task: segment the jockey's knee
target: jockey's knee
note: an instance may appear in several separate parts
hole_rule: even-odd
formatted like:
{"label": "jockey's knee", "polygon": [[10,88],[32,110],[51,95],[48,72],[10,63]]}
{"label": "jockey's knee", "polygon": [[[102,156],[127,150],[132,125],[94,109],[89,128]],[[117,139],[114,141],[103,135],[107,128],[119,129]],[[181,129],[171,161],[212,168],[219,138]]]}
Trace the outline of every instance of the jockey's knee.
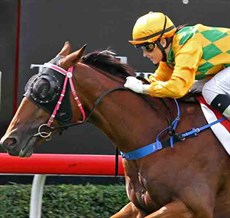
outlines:
{"label": "jockey's knee", "polygon": [[225,93],[224,94],[224,90],[219,92],[219,94],[217,91],[218,89],[212,82],[211,80],[204,85],[202,90],[202,94],[207,103],[217,110],[226,117],[229,118],[230,118],[230,95]]}
{"label": "jockey's knee", "polygon": [[225,116],[228,118],[230,118],[230,96],[228,95],[220,94],[216,96],[212,101],[210,105],[214,108],[218,110],[220,112]]}

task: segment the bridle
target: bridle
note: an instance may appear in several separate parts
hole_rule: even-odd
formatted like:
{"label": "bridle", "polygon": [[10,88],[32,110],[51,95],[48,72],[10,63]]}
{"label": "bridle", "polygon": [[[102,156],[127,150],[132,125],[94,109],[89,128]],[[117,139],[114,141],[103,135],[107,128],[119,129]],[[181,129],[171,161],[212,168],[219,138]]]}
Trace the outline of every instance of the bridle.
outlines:
{"label": "bridle", "polygon": [[[74,100],[75,100],[80,111],[82,116],[82,120],[78,122],[80,123],[78,124],[84,123],[84,122],[86,118],[85,111],[77,95],[73,82],[73,66],[68,69],[67,71],[60,67],[54,64],[50,63],[45,63],[43,66],[47,68],[49,68],[65,76],[61,93],[54,109],[47,123],[45,124],[43,124],[38,127],[38,132],[33,136],[40,136],[40,137],[48,140],[51,139],[51,136],[53,129],[51,126],[53,122],[62,103],[64,97],[66,93],[67,85],[68,81],[69,82],[72,94],[73,94]],[[50,129],[50,131],[49,132],[42,129]]]}
{"label": "bridle", "polygon": [[[52,113],[47,123],[41,124],[38,128],[38,132],[32,136],[36,137],[39,136],[44,139],[48,141],[51,139],[51,135],[54,130],[59,129],[63,130],[73,126],[82,124],[88,121],[89,120],[98,104],[101,102],[104,97],[113,92],[117,90],[127,90],[127,89],[123,87],[119,87],[113,88],[107,91],[97,98],[95,102],[93,107],[89,113],[87,117],[86,118],[86,113],[77,94],[73,81],[73,71],[74,67],[73,66],[69,68],[66,70],[62,68],[57,65],[50,63],[46,63],[42,66],[49,68],[65,76],[62,89],[60,96]],[[72,94],[75,100],[80,111],[81,112],[82,120],[77,121],[76,123],[72,123],[60,125],[55,127],[51,126],[63,101],[63,99],[66,93],[66,90],[68,82],[69,82]]]}

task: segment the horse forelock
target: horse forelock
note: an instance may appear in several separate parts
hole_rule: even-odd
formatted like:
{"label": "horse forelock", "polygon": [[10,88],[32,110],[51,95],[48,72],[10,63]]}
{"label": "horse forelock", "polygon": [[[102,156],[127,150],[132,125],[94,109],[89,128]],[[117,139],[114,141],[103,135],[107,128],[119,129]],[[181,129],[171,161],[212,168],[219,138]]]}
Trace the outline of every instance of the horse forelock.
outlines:
{"label": "horse forelock", "polygon": [[87,65],[90,65],[95,67],[108,73],[121,78],[125,80],[127,76],[135,76],[134,69],[132,68],[127,64],[122,63],[117,59],[112,51],[108,50],[104,50],[102,51],[95,51],[88,54],[82,57],[81,62]]}

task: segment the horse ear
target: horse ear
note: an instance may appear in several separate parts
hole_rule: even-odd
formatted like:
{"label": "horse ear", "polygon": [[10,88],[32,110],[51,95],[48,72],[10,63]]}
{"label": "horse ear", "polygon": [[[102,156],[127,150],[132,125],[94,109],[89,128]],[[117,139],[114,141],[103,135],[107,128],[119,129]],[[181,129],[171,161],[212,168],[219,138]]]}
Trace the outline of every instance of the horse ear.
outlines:
{"label": "horse ear", "polygon": [[71,50],[71,46],[69,42],[70,41],[66,41],[62,49],[58,54],[58,55],[62,56],[66,56],[70,54]]}
{"label": "horse ear", "polygon": [[85,44],[83,47],[76,51],[71,54],[70,54],[64,58],[60,60],[59,65],[65,69],[67,69],[72,66],[76,64],[80,59],[82,56],[87,45]]}
{"label": "horse ear", "polygon": [[79,61],[83,54],[87,45],[86,44],[78,50],[69,55],[68,54],[67,61],[68,61],[74,64],[75,64]]}

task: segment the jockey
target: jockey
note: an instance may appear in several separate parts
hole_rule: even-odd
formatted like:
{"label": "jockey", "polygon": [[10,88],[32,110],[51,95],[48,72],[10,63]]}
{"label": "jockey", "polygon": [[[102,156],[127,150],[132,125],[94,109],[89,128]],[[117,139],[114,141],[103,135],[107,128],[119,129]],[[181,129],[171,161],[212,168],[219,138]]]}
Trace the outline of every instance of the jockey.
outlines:
{"label": "jockey", "polygon": [[162,97],[181,98],[194,88],[197,84],[201,85],[202,94],[208,104],[219,111],[230,120],[230,28],[210,27],[199,24],[192,26],[181,26],[176,28],[170,18],[159,12],[150,12],[139,18],[136,22],[133,29],[133,40],[128,41],[134,46],[143,50],[143,56],[148,58],[154,64],[158,66],[157,70],[148,79],[151,84],[144,84],[139,80],[134,77],[128,77],[124,86],[138,93],[147,94],[156,97]]}

